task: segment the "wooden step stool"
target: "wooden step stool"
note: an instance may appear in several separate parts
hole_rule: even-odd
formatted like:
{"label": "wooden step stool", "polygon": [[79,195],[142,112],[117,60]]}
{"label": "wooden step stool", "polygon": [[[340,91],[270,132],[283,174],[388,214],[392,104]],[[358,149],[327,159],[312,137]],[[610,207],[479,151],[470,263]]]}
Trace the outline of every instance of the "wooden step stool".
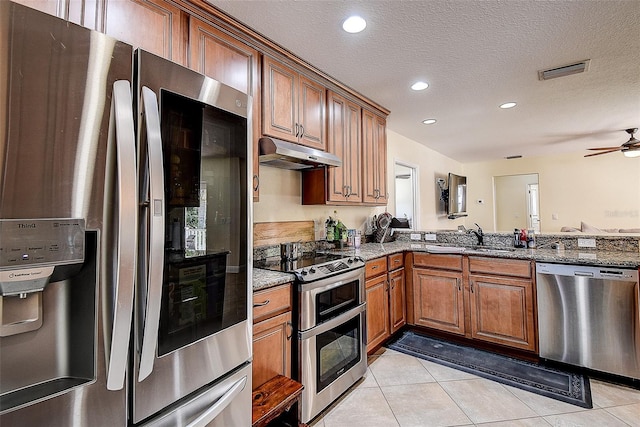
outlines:
{"label": "wooden step stool", "polygon": [[271,422],[286,412],[289,411],[294,404],[298,403],[295,414],[289,414],[296,419],[290,421],[290,425],[302,427],[307,425],[299,422],[299,402],[303,388],[302,384],[287,377],[281,375],[277,375],[256,389],[252,394],[252,427],[265,427]]}

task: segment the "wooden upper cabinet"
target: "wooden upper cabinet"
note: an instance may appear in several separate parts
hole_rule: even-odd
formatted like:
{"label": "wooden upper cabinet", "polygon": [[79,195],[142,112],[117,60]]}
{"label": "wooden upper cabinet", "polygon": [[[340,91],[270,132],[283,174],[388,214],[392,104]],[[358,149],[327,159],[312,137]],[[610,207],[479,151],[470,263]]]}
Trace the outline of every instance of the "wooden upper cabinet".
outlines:
{"label": "wooden upper cabinet", "polygon": [[11,0],[17,3],[22,4],[45,13],[64,19],[79,25],[84,26],[90,29],[100,29],[97,25],[98,15],[98,4],[96,0]]}
{"label": "wooden upper cabinet", "polygon": [[59,17],[65,19],[64,11],[62,6],[64,6],[64,2],[60,0],[11,0],[16,3],[21,4],[40,11],[50,15]]}
{"label": "wooden upper cabinet", "polygon": [[388,201],[387,179],[386,128],[386,119],[363,108],[362,154],[363,164],[363,180],[364,184],[363,193],[363,202],[367,204],[386,205]]}
{"label": "wooden upper cabinet", "polygon": [[326,89],[321,85],[304,76],[297,71],[271,58],[265,56],[263,64],[263,134],[322,150],[326,150],[325,131],[325,109]]}
{"label": "wooden upper cabinet", "polygon": [[163,0],[104,0],[104,32],[112,37],[130,44],[135,48],[140,48],[157,55],[186,66],[185,56],[186,44],[185,30],[180,9]]}
{"label": "wooden upper cabinet", "polygon": [[189,64],[190,68],[243,92],[253,97],[252,131],[253,135],[253,193],[254,201],[258,201],[259,193],[259,169],[258,142],[261,132],[261,100],[259,70],[259,52],[252,47],[199,19],[192,16],[189,19]]}
{"label": "wooden upper cabinet", "polygon": [[328,90],[327,103],[328,116],[327,133],[327,151],[341,158],[342,166],[336,167],[306,169],[302,171],[302,204],[322,204],[345,205],[362,203],[361,146],[360,136],[361,128],[361,110],[360,106]]}
{"label": "wooden upper cabinet", "polygon": [[328,132],[327,151],[339,157],[342,161],[342,166],[328,168],[329,184],[328,200],[335,202],[351,202],[360,203],[362,199],[361,168],[360,121],[361,108],[356,104],[330,91],[328,95]]}

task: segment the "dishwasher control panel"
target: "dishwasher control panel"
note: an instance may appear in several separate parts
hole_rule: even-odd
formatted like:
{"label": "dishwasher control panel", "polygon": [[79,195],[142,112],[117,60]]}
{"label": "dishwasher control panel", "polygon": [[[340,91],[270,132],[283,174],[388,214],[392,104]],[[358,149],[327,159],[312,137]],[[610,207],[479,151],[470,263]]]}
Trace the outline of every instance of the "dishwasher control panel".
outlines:
{"label": "dishwasher control panel", "polygon": [[543,263],[536,263],[536,270],[537,274],[565,276],[582,277],[597,279],[617,280],[628,281],[638,281],[638,271],[634,269],[626,269],[613,267],[597,266],[589,266]]}

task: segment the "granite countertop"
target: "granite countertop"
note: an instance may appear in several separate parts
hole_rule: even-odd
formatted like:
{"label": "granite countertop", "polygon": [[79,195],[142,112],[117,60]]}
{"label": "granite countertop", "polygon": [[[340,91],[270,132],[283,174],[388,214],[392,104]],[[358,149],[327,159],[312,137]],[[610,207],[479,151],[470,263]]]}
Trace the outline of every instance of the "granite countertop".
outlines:
{"label": "granite countertop", "polygon": [[[334,250],[333,253],[343,253],[347,256],[360,256],[366,261],[395,253],[406,251],[411,251],[441,253],[446,253],[449,247],[453,253],[461,253],[467,255],[503,258],[532,260],[538,262],[551,262],[569,264],[604,266],[627,268],[640,268],[640,252],[623,251],[589,250],[525,249],[506,248],[494,250],[486,249],[479,250],[465,247],[435,245],[427,243],[416,243],[408,241],[396,241],[388,243],[365,243],[359,249],[352,248],[345,250]],[[291,274],[260,269],[253,269],[253,290],[255,291],[294,281],[296,277]]]}

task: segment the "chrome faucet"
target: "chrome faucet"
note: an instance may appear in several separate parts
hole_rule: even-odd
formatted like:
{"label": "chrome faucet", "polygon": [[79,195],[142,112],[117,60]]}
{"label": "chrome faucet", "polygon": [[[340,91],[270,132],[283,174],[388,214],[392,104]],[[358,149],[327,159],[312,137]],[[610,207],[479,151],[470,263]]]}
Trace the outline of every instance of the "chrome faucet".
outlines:
{"label": "chrome faucet", "polygon": [[477,231],[475,230],[469,229],[468,232],[471,233],[475,234],[478,240],[478,244],[479,246],[483,246],[484,245],[484,241],[483,240],[484,236],[482,228],[476,223],[475,224],[477,227]]}

